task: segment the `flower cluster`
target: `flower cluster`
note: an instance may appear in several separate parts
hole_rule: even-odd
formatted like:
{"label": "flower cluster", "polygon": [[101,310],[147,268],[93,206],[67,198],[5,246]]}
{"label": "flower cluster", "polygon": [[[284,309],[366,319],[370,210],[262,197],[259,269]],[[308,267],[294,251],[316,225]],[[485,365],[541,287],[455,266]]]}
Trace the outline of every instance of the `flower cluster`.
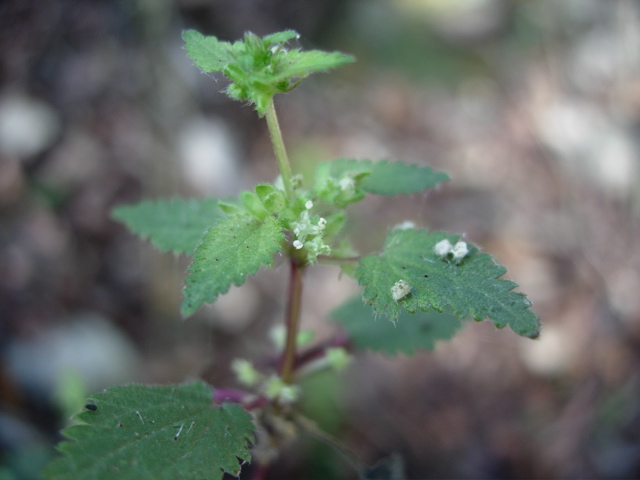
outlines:
{"label": "flower cluster", "polygon": [[313,202],[309,200],[305,204],[305,209],[300,215],[297,220],[291,223],[292,230],[295,236],[293,243],[294,248],[299,249],[305,248],[308,253],[308,257],[310,261],[314,261],[319,254],[329,254],[331,251],[330,247],[323,242],[323,232],[327,224],[327,220],[321,217],[315,223],[308,212],[313,206]]}

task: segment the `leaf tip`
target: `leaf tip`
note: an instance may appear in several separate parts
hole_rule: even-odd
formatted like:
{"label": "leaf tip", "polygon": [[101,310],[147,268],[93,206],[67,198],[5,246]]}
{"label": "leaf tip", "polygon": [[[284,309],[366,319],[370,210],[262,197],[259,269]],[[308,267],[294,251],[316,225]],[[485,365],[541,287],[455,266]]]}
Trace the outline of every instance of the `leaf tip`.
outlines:
{"label": "leaf tip", "polygon": [[203,35],[196,30],[194,29],[184,29],[181,34],[181,36],[184,42],[187,43],[203,37]]}
{"label": "leaf tip", "polygon": [[194,307],[192,303],[188,299],[184,299],[181,306],[180,311],[181,316],[183,320],[187,320],[189,317],[193,315],[198,308],[199,307]]}
{"label": "leaf tip", "polygon": [[541,332],[541,323],[542,322],[538,321],[534,328],[530,330],[523,333],[520,333],[521,335],[531,339],[535,340],[539,339]]}

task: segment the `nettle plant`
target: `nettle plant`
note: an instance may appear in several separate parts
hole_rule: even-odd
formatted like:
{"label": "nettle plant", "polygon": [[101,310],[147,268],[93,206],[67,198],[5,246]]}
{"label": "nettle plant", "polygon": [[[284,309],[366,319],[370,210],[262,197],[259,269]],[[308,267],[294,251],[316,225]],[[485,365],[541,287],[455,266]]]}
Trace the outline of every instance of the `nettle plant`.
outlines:
{"label": "nettle plant", "polygon": [[[499,328],[508,327],[521,336],[537,338],[541,324],[524,295],[513,291],[517,284],[501,278],[507,270],[461,236],[417,228],[409,221],[390,229],[381,250],[367,255],[358,253],[343,233],[348,207],[370,195],[393,195],[423,192],[449,179],[447,175],[422,165],[343,158],[318,164],[313,179],[306,179],[292,172],[274,107],[274,95],[294,90],[309,74],[326,71],[353,61],[353,57],[338,52],[306,51],[285,46],[299,36],[292,30],[261,37],[249,33],[233,44],[189,29],[182,34],[190,58],[206,73],[221,72],[230,82],[224,92],[232,98],[253,105],[258,115],[266,119],[279,171],[277,180],[240,193],[237,200],[204,199],[147,201],[114,209],[113,216],[136,234],[151,241],[159,250],[192,256],[184,284],[181,314],[186,318],[262,269],[287,261],[290,271],[284,321],[278,366],[267,372],[244,359],[236,359],[231,365],[242,388],[214,388],[202,382],[164,386],[129,385],[112,387],[91,397],[72,425],[65,429],[58,449],[63,453],[48,466],[45,473],[49,479],[168,479],[221,479],[225,472],[238,477],[244,464],[251,462],[255,477],[262,476],[285,440],[305,431],[341,449],[336,442],[297,411],[297,402],[303,394],[300,383],[311,362],[340,370],[355,352],[366,350],[392,355],[433,349],[436,341],[450,339],[465,319],[490,320]],[[305,346],[299,330],[304,271],[319,263],[335,265],[344,274],[354,277],[363,288],[362,293],[333,312],[332,319],[343,327],[337,337],[319,345]],[[367,469],[348,455],[367,479]]]}

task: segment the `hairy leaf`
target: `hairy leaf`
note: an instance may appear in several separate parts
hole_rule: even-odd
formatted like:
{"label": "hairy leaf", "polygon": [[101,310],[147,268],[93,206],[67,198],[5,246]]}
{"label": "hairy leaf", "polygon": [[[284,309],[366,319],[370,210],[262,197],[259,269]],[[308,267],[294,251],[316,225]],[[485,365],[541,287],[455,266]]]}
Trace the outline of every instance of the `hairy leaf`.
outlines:
{"label": "hairy leaf", "polygon": [[[418,193],[428,188],[432,188],[442,182],[449,180],[449,176],[445,173],[436,171],[427,166],[397,162],[381,161],[375,162],[368,160],[339,159],[329,162],[329,174],[333,177],[338,178],[345,175],[353,176],[365,172],[371,173],[363,179],[360,185],[364,191],[375,194],[388,195]],[[320,163],[319,169],[327,168]]]}
{"label": "hairy leaf", "polygon": [[275,33],[264,36],[262,40],[267,46],[275,45],[287,42],[287,41],[299,38],[299,36],[297,32],[293,30],[287,30]]}
{"label": "hairy leaf", "polygon": [[280,250],[284,236],[281,225],[273,216],[267,216],[262,223],[253,217],[236,215],[221,220],[210,228],[196,250],[185,281],[184,296],[181,313],[186,317],[192,314],[204,303],[212,303],[218,295],[227,292],[232,284],[239,286],[245,282],[247,275],[254,275],[262,264],[270,264],[274,254]]}
{"label": "hairy leaf", "polygon": [[190,58],[194,61],[195,65],[202,69],[205,72],[215,72],[223,70],[226,65],[234,61],[232,50],[228,42],[221,42],[214,36],[205,36],[195,30],[186,30],[182,33],[182,37],[185,42],[185,47]]}
{"label": "hairy leaf", "polygon": [[264,115],[271,99],[276,94],[289,91],[310,74],[325,71],[353,61],[353,57],[337,52],[305,51],[284,48],[285,43],[299,36],[292,30],[271,34],[261,38],[251,33],[246,33],[243,40],[232,43],[221,41],[212,36],[204,36],[193,30],[186,30],[183,34],[186,50],[197,66],[205,72],[222,72],[232,83],[226,88],[226,93],[233,99],[252,102],[260,115]]}
{"label": "hairy leaf", "polygon": [[[476,248],[471,248],[468,254],[457,263],[448,257],[440,257],[434,251],[434,246],[442,240],[447,239],[453,244],[459,240],[459,236],[449,236],[441,232],[431,233],[425,230],[406,229],[393,231],[388,234],[383,252],[365,257],[360,261],[356,276],[359,283],[365,287],[363,297],[373,308],[376,313],[386,315],[393,321],[397,320],[403,308],[411,312],[422,310],[451,311],[460,318],[471,317],[478,321],[488,318],[499,328],[509,325],[517,334],[533,338],[539,336],[540,320],[529,308],[531,304],[523,294],[511,291],[518,285],[513,282],[499,278],[506,272],[505,268],[497,264],[490,255],[478,252]],[[398,285],[407,283],[407,288],[398,293]]]}
{"label": "hairy leaf", "polygon": [[327,71],[352,62],[354,61],[354,57],[338,52],[326,52],[317,50],[305,51],[296,50],[288,51],[283,57],[280,71],[277,77],[281,80],[285,80],[305,77],[312,73],[319,73]]}
{"label": "hairy leaf", "polygon": [[151,243],[161,250],[167,252],[191,254],[195,249],[209,227],[224,216],[215,199],[192,199],[188,200],[172,199],[173,200],[146,201],[133,205],[126,205],[115,208],[112,213],[113,218],[122,222],[134,233],[143,238],[149,239]]}
{"label": "hairy leaf", "polygon": [[212,406],[212,390],[202,382],[189,385],[161,386],[132,385],[112,387],[90,399],[89,409],[77,415],[76,420],[82,423],[66,428],[62,433],[66,438],[57,448],[64,454],[52,462],[45,470],[45,477],[52,480],[181,480],[221,479],[224,471],[236,476],[241,472],[238,460],[251,460],[247,444],[253,441],[254,428],[251,415],[238,406],[225,404],[221,407]]}
{"label": "hairy leaf", "polygon": [[463,324],[459,318],[451,314],[419,311],[413,315],[405,311],[401,311],[397,322],[393,324],[381,318],[377,318],[371,306],[366,304],[358,297],[347,302],[331,313],[332,317],[344,326],[352,342],[360,349],[367,349],[391,355],[402,353],[410,355],[419,350],[434,350],[437,340],[449,340]]}

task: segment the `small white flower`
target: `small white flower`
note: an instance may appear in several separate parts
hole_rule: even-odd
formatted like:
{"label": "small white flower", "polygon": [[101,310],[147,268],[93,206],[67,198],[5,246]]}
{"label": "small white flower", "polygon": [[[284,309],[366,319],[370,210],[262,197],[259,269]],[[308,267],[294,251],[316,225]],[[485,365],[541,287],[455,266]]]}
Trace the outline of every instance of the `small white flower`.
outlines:
{"label": "small white flower", "polygon": [[293,247],[298,249],[306,248],[308,252],[308,257],[309,261],[315,261],[318,255],[325,254],[329,254],[331,251],[330,247],[323,242],[322,238],[324,230],[327,224],[327,220],[321,217],[317,220],[317,223],[313,223],[308,209],[313,208],[313,202],[309,200],[305,204],[306,210],[301,212],[297,220],[291,223],[291,229],[296,238],[293,242]]}
{"label": "small white flower", "polygon": [[455,244],[455,245],[452,250],[453,257],[456,261],[458,263],[469,253],[467,242],[460,241]]}
{"label": "small white flower", "polygon": [[449,240],[445,239],[437,243],[434,247],[434,252],[440,257],[444,257],[451,253],[453,248]]}
{"label": "small white flower", "polygon": [[391,293],[393,300],[397,302],[399,300],[405,297],[409,294],[411,290],[411,286],[404,280],[398,280],[391,288]]}

